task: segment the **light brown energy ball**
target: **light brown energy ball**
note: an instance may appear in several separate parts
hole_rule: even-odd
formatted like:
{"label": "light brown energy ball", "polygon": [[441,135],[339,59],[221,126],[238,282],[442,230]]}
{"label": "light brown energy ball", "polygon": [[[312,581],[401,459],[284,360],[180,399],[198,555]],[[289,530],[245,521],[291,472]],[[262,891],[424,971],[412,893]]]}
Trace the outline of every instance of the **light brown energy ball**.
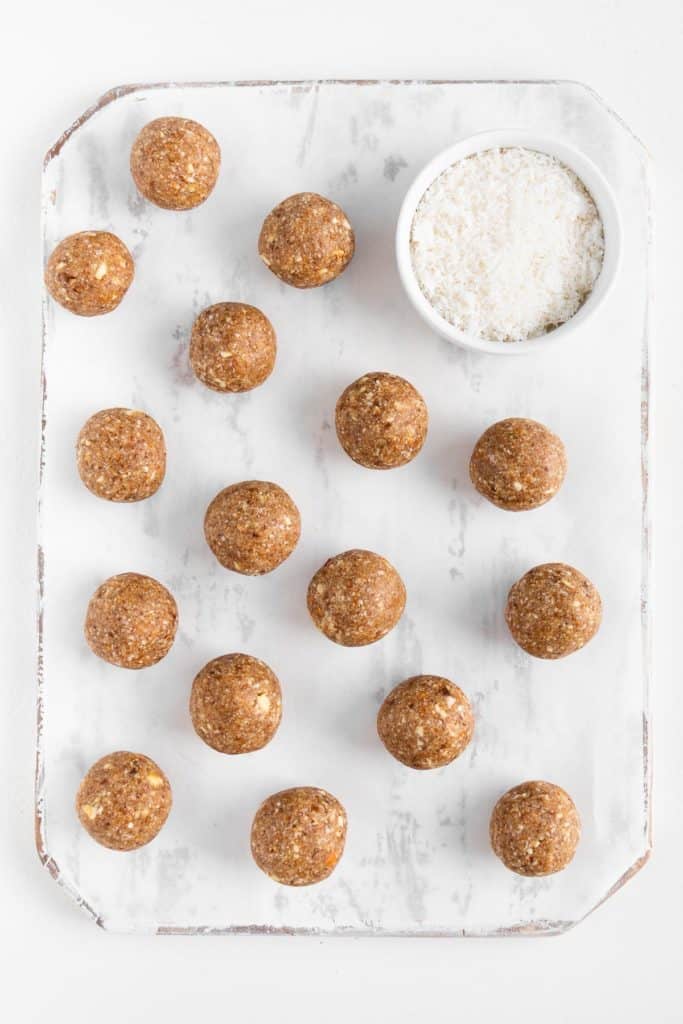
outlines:
{"label": "light brown energy ball", "polygon": [[178,624],[178,614],[176,602],[170,592],[153,578],[135,573],[124,573],[107,579],[96,591],[89,603],[85,623],[85,637],[92,651],[105,661],[122,668],[141,669],[155,664],[165,657],[173,644]]}
{"label": "light brown energy ball", "polygon": [[594,585],[577,569],[562,563],[548,563],[533,567],[510,589],[505,610],[506,622],[515,641],[529,654],[542,659],[558,659],[581,649],[598,631],[602,616],[602,606],[600,596]]}
{"label": "light brown energy ball", "polygon": [[211,306],[201,312],[193,324],[190,346],[190,362],[195,376],[208,387],[218,392],[241,392],[248,391],[262,384],[272,372],[276,356],[276,334],[268,318],[257,308],[247,304],[235,302],[223,302]]}
{"label": "light brown energy ball", "polygon": [[337,402],[335,418],[337,436],[346,453],[356,462],[367,468],[383,470],[402,466],[414,459],[425,442],[428,426],[428,411],[422,396],[409,382],[398,376],[381,372],[373,372],[363,376],[347,387]]}
{"label": "light brown energy ball", "polygon": [[144,412],[121,408],[113,408],[100,411],[89,418],[79,433],[77,444],[77,468],[82,481],[89,490],[98,497],[115,502],[134,502],[148,498],[156,492],[163,481],[166,467],[166,449],[163,433],[155,420]]}
{"label": "light brown energy ball", "polygon": [[275,483],[260,481],[245,481],[225,488],[209,504],[205,517],[204,530],[207,543],[220,563],[226,568],[247,575],[261,575],[272,571],[290,556],[300,538],[301,526],[298,508],[288,494]]}
{"label": "light brown energy ball", "polygon": [[354,253],[354,233],[344,212],[335,202],[315,193],[305,192],[290,196],[273,209],[264,220],[258,243],[259,255],[267,267],[284,282],[298,288],[310,288],[325,284],[339,276],[346,268]]}
{"label": "light brown energy ball", "polygon": [[406,599],[406,591],[402,580],[395,568],[382,556],[366,550],[352,549],[329,559],[316,573],[309,584],[307,598],[308,609],[314,623],[328,638],[341,645],[351,647],[367,645],[381,639],[397,624],[404,610]]}
{"label": "light brown energy ball", "polygon": [[282,884],[293,886],[309,885],[322,881],[332,873],[343,853],[346,838],[347,820],[344,808],[334,796],[322,789],[310,787],[299,787],[278,792],[265,800],[256,813],[251,830],[251,851],[257,866],[274,880]]}
{"label": "light brown energy ball", "polygon": [[508,869],[524,876],[544,876],[563,870],[573,858],[581,835],[581,822],[576,808],[571,798],[561,787],[545,781],[529,781],[516,786],[503,795],[495,805],[490,821],[490,840],[494,852]]}
{"label": "light brown energy ball", "polygon": [[195,731],[204,742],[221,753],[238,754],[259,750],[272,739],[280,723],[282,711],[281,691],[278,679],[270,668],[257,658],[242,653],[234,653],[215,658],[203,667],[194,679],[190,701],[190,714]]}
{"label": "light brown energy ball", "polygon": [[179,117],[162,117],[146,124],[136,138],[131,151],[130,164],[131,174],[138,189],[146,199],[165,209],[181,211],[196,207],[206,200],[215,186],[220,168],[221,154],[217,141],[205,127],[195,121]]}
{"label": "light brown energy ball", "polygon": [[478,440],[471,457],[469,468],[471,480],[477,491],[499,508],[512,511],[530,510],[542,506],[558,492],[564,480],[567,468],[567,458],[563,442],[544,425],[529,419],[511,418],[492,424]]}
{"label": "light brown energy ball", "polygon": [[469,700],[458,686],[446,678],[429,675],[419,675],[410,678],[395,687],[384,700],[377,717],[377,728],[379,736],[386,748],[398,761],[414,769],[433,769],[449,764],[463,752],[471,740],[474,729],[474,718]]}
{"label": "light brown energy ball", "polygon": [[123,242],[114,234],[104,231],[83,231],[63,239],[51,254],[45,272],[45,284],[52,298],[66,309],[78,315],[88,317],[109,313],[119,305],[132,282],[134,275],[134,264],[132,256]]}
{"label": "light brown energy ball", "polygon": [[109,849],[120,851],[134,850],[145,845],[155,838],[167,820],[172,804],[171,786],[164,773],[154,761],[144,755],[120,750],[103,757],[91,767],[81,783],[76,798],[76,809],[81,824],[93,839]]}

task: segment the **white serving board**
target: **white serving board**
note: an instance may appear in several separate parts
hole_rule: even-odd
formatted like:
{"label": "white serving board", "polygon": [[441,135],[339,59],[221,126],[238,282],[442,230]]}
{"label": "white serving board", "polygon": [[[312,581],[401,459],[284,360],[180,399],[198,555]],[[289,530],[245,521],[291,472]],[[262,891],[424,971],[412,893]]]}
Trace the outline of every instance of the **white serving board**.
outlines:
{"label": "white serving board", "polygon": [[[44,450],[41,498],[39,744],[37,782],[37,848],[52,873],[103,926],[118,930],[170,932],[284,932],[464,935],[558,932],[579,921],[646,861],[649,851],[647,397],[649,242],[648,160],[639,142],[590,90],[575,83],[320,82],[128,87],[109,93],[52,149],[45,166],[43,198],[45,256],[64,235],[87,228],[112,229],[133,249],[136,281],[115,314],[80,320],[46,300]],[[469,133],[499,127],[555,136],[578,147],[597,163],[615,190],[623,221],[623,261],[616,286],[597,316],[563,346],[519,360],[467,353],[437,339],[417,318],[400,288],[393,253],[394,226],[402,196],[415,173],[435,152]],[[350,818],[346,854],[332,877],[320,886],[289,890],[267,879],[249,858],[249,828],[259,801],[277,789],[299,784],[323,786],[343,800]],[[193,676],[208,659],[236,649],[255,654],[275,668],[284,689],[284,718],[275,740],[262,752],[234,759],[203,746],[192,730],[186,708]],[[408,587],[407,611],[397,629],[377,645],[347,650],[325,640],[308,619],[304,594],[311,575],[328,556],[350,547],[374,548],[396,564]],[[157,841],[136,853],[115,854],[96,845],[80,828],[72,806],[79,780],[95,758],[124,747],[157,759],[172,781],[175,807]],[[564,560],[585,571],[601,590],[605,610],[603,628],[588,648],[560,662],[533,661],[512,643],[502,617],[508,586],[533,564]],[[389,757],[374,734],[377,707],[392,685],[418,671],[450,676],[472,697],[477,719],[475,740],[461,760],[437,772],[414,773]],[[303,534],[297,551],[277,572],[263,578],[243,578],[219,567],[202,539],[204,507],[221,487],[244,478],[274,479],[290,492],[302,510]],[[386,473],[366,471],[348,460],[336,441],[332,417],[337,396],[350,381],[368,370],[389,370],[410,379],[425,396],[431,415],[428,443],[412,465]],[[549,424],[567,443],[570,469],[560,496],[535,513],[507,514],[481,500],[468,482],[467,459],[476,438],[494,419],[527,415]],[[262,218],[281,198],[300,189],[320,191],[341,203],[357,231],[357,253],[348,271],[332,285],[303,293],[280,284],[259,261],[256,244]],[[88,598],[104,578],[129,569],[150,574],[171,587],[180,607],[180,629],[173,651],[159,665],[137,673],[109,666],[90,653],[81,629]],[[161,422],[168,444],[168,479],[154,499],[130,506],[110,504],[89,495],[77,477],[73,443],[87,416],[114,404],[145,409]],[[494,802],[508,787],[531,777],[558,782],[574,796],[583,820],[583,838],[573,865],[559,876],[531,881],[507,872],[488,849],[488,819]],[[129,146],[144,122],[168,114],[198,118],[216,135],[224,156],[219,183],[209,201],[192,213],[163,212],[138,197],[128,171]],[[273,320],[280,341],[276,370],[264,387],[243,396],[217,396],[193,379],[186,356],[192,318],[207,304],[231,299],[255,303]]]}

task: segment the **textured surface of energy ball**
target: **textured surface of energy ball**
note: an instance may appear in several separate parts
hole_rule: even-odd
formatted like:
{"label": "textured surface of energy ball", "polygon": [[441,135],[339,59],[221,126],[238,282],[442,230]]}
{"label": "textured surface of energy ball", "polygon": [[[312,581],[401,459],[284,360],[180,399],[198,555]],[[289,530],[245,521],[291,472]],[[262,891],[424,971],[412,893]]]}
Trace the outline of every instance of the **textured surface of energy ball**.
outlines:
{"label": "textured surface of energy ball", "polygon": [[77,468],[82,481],[91,492],[101,498],[116,502],[133,502],[148,498],[156,492],[164,479],[166,464],[166,451],[163,433],[155,420],[144,412],[121,408],[113,408],[100,411],[89,418],[79,433],[77,444]]}
{"label": "textured surface of energy ball", "polygon": [[378,734],[388,751],[400,762],[414,769],[433,769],[449,764],[463,752],[471,740],[474,729],[474,719],[469,699],[458,686],[446,678],[429,675],[420,675],[408,679],[398,685],[388,694],[380,708],[377,720]]}
{"label": "textured surface of energy ball", "polygon": [[96,591],[89,603],[85,623],[85,637],[92,651],[102,659],[116,666],[132,669],[141,669],[155,664],[165,657],[173,643],[178,625],[178,613],[175,599],[164,586],[150,577],[134,573],[125,573],[107,579]]}
{"label": "textured surface of energy ball", "polygon": [[300,787],[282,791],[271,796],[264,801],[256,813],[251,830],[251,848],[254,859],[259,868],[277,882],[292,886],[310,885],[322,881],[332,873],[342,855],[346,839],[347,821],[344,808],[334,796],[322,789],[310,787]]}
{"label": "textured surface of energy ball", "polygon": [[544,876],[563,870],[573,858],[580,838],[581,824],[577,810],[570,796],[559,786],[543,781],[530,781],[514,787],[500,798],[494,808],[490,821],[490,840],[494,852],[508,869],[524,876]]}
{"label": "textured surface of energy ball", "polygon": [[83,231],[63,239],[51,254],[45,272],[45,284],[52,298],[66,309],[78,315],[87,317],[110,313],[120,304],[134,277],[134,264],[132,256],[123,242],[115,235],[105,231]]}
{"label": "textured surface of energy ball", "polygon": [[244,392],[259,386],[268,378],[274,367],[276,355],[276,335],[270,321],[259,309],[247,304],[235,302],[223,302],[211,306],[201,312],[193,324],[190,346],[190,363],[197,378],[208,387],[218,392]]}
{"label": "textured surface of energy ball", "polygon": [[582,648],[598,631],[602,616],[602,606],[599,593],[591,581],[576,569],[563,563],[549,563],[533,567],[509,591],[505,612],[506,623],[515,641],[528,653],[538,658],[549,659],[561,658]]}
{"label": "textured surface of energy ball", "polygon": [[388,373],[377,372],[366,374],[347,387],[337,402],[335,418],[337,436],[342,446],[351,459],[365,467],[373,469],[388,469],[401,466],[411,461],[420,451],[425,441],[428,427],[428,413],[424,400],[417,390],[405,379]]}
{"label": "textured surface of energy ball", "polygon": [[107,848],[120,851],[133,850],[145,845],[155,838],[167,820],[172,804],[171,787],[165,774],[154,761],[144,755],[120,750],[102,758],[91,767],[81,783],[76,798],[76,809],[80,822],[92,838]]}
{"label": "textured surface of energy ball", "polygon": [[225,488],[210,503],[205,516],[204,530],[207,543],[220,563],[226,568],[247,575],[261,575],[272,571],[289,557],[299,540],[301,529],[299,510],[286,491],[274,483],[262,481],[245,481]]}
{"label": "textured surface of energy ball", "polygon": [[215,138],[204,126],[192,120],[178,117],[162,117],[146,124],[136,138],[131,151],[130,168],[135,184],[144,197],[156,205],[165,209],[182,211],[196,207],[207,199],[216,184],[221,162],[220,148]]}
{"label": "textured surface of energy ball", "polygon": [[406,591],[402,580],[395,568],[382,556],[366,550],[352,549],[330,559],[316,572],[309,585],[307,599],[309,612],[316,626],[330,639],[342,645],[351,647],[367,645],[381,639],[397,624],[405,607]]}
{"label": "textured surface of energy ball", "polygon": [[335,202],[315,193],[306,192],[293,195],[284,200],[267,215],[261,230],[258,246],[260,257],[268,268],[285,283],[300,288],[308,288],[322,285],[338,277],[344,270],[354,254],[354,232],[343,210]]}
{"label": "textured surface of energy ball", "polygon": [[564,480],[567,467],[566,453],[562,440],[541,424],[530,419],[510,418],[496,423],[487,429],[477,442],[470,460],[470,478],[477,491],[498,507],[512,511],[522,511],[536,508],[546,503],[558,492]]}
{"label": "textured surface of energy ball", "polygon": [[257,658],[242,653],[233,653],[211,660],[195,677],[191,691],[190,712],[194,728],[200,738],[212,748],[225,754],[239,754],[259,750],[271,740],[279,726],[282,710],[281,692],[278,679],[270,668]]}

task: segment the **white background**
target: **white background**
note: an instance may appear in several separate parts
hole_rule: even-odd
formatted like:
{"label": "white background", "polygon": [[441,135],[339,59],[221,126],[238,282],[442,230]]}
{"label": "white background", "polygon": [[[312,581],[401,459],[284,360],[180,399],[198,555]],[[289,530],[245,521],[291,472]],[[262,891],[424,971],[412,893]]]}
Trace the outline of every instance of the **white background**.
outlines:
{"label": "white background", "polygon": [[[0,377],[0,478],[1,548],[0,609],[0,952],[0,1005],[8,1022],[177,1021],[211,1015],[247,1022],[274,1019],[311,1021],[467,1018],[479,1021],[682,1020],[680,974],[681,862],[683,858],[682,680],[673,656],[680,606],[676,581],[683,572],[679,527],[681,488],[679,412],[683,373],[681,322],[683,193],[681,107],[682,0],[467,0],[418,0],[409,16],[407,3],[252,0],[230,3],[64,0],[44,5],[34,1],[7,4],[2,25],[0,302],[3,362]],[[105,934],[79,913],[38,864],[32,842],[32,782],[34,733],[35,497],[38,463],[40,306],[39,180],[42,154],[68,124],[108,87],[125,82],[273,77],[437,77],[452,78],[565,77],[583,80],[601,93],[649,147],[655,161],[657,186],[656,424],[655,854],[643,872],[578,928],[561,938],[532,940],[315,940],[276,938],[141,938]]]}

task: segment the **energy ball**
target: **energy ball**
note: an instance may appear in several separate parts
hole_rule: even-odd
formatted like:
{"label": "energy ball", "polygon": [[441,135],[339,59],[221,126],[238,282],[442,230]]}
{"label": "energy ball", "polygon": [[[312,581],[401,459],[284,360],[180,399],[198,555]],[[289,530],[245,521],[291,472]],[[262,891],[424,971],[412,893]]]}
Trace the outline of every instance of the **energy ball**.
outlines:
{"label": "energy ball", "polygon": [[495,805],[490,821],[490,840],[494,852],[508,869],[524,876],[544,876],[563,870],[573,858],[581,835],[581,822],[576,808],[571,798],[561,787],[545,781],[529,781],[516,786],[503,795]]}
{"label": "energy ball", "polygon": [[270,212],[263,223],[258,243],[259,255],[267,267],[284,282],[298,288],[309,288],[319,286],[333,280],[343,272],[353,256],[355,246],[354,233],[344,211],[334,202],[316,193],[306,192],[293,195],[284,200]]}
{"label": "energy ball", "polygon": [[429,675],[419,675],[408,679],[395,687],[385,699],[379,711],[377,722],[378,735],[387,749],[397,760],[411,768],[423,770],[441,767],[450,763],[463,752],[471,740],[474,729],[474,719],[469,699],[458,686],[446,678]]}
{"label": "energy ball", "polygon": [[91,767],[81,783],[76,798],[76,811],[83,827],[96,842],[112,850],[127,851],[140,848],[155,838],[167,820],[172,804],[172,793],[168,779],[156,763],[147,756],[120,750],[102,758]]}
{"label": "energy ball", "polygon": [[347,647],[363,646],[380,640],[397,624],[404,610],[406,599],[406,591],[402,580],[395,568],[382,556],[366,550],[352,549],[329,559],[316,573],[309,584],[307,598],[308,609],[314,623],[330,640]]}
{"label": "energy ball", "polygon": [[233,653],[216,658],[203,667],[194,679],[190,701],[190,713],[194,728],[200,738],[213,749],[225,754],[241,754],[261,749],[272,739],[280,723],[282,711],[281,691],[278,679],[270,668],[257,658],[242,653]]}
{"label": "energy ball", "polygon": [[251,852],[258,867],[274,880],[284,885],[297,886],[309,885],[322,881],[332,873],[343,853],[346,838],[347,820],[344,808],[334,796],[322,789],[310,787],[299,787],[278,792],[265,800],[256,813],[251,830]]}
{"label": "energy ball", "polygon": [[564,480],[567,468],[567,458],[563,442],[544,425],[533,420],[520,418],[510,418],[496,423],[487,429],[477,442],[471,457],[469,468],[471,481],[478,492],[499,508],[512,511],[522,511],[538,508],[551,499],[559,490]]}
{"label": "energy ball", "polygon": [[531,568],[509,591],[505,612],[506,623],[515,641],[531,656],[546,659],[557,659],[568,655],[582,648],[598,631],[602,616],[601,598],[595,586],[577,569],[562,563],[548,563]]}
{"label": "energy ball", "polygon": [[275,483],[260,481],[246,481],[224,488],[209,504],[205,517],[204,530],[207,543],[218,560],[224,567],[245,575],[262,575],[274,570],[291,555],[300,537],[301,527],[298,508],[288,494]]}
{"label": "energy ball", "polygon": [[335,418],[337,436],[345,452],[357,463],[367,468],[384,470],[402,466],[414,459],[425,442],[428,426],[428,412],[424,400],[417,390],[406,379],[387,373],[376,372],[366,374],[347,387],[337,402]]}
{"label": "energy ball", "polygon": [[127,669],[141,669],[155,664],[165,657],[173,644],[178,624],[177,605],[171,593],[157,581],[147,576],[134,573],[125,573],[107,579],[96,591],[89,603],[84,628],[86,641],[95,654],[111,664]]}
{"label": "energy ball", "polygon": [[262,384],[272,372],[276,356],[276,334],[268,318],[257,308],[247,304],[232,302],[223,302],[211,306],[201,312],[193,324],[190,346],[190,362],[195,376],[208,387],[219,392],[241,392],[248,391]]}
{"label": "energy ball", "polygon": [[109,313],[119,305],[132,282],[134,275],[134,264],[132,256],[123,242],[114,234],[104,231],[84,231],[69,236],[61,241],[53,251],[48,261],[45,273],[45,284],[52,298],[66,309],[78,315],[88,317]]}
{"label": "energy ball", "polygon": [[177,117],[162,117],[148,123],[138,134],[131,150],[130,167],[135,184],[144,197],[161,208],[180,211],[194,208],[206,200],[215,186],[220,168],[221,154],[217,141],[205,127],[193,120]]}
{"label": "energy ball", "polygon": [[98,497],[115,502],[134,502],[148,498],[156,492],[163,481],[166,467],[166,449],[163,433],[155,420],[144,412],[121,408],[113,408],[100,411],[89,418],[79,433],[77,444],[77,468],[82,481],[89,490]]}

